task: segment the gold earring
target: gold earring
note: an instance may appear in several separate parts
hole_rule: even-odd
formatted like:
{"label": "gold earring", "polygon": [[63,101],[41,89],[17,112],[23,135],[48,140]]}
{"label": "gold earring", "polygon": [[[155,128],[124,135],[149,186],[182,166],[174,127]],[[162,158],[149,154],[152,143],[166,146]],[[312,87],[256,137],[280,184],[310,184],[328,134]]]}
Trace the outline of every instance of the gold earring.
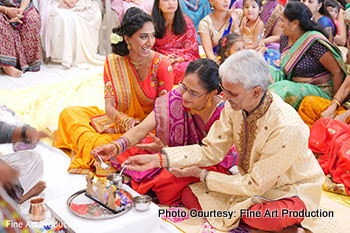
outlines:
{"label": "gold earring", "polygon": [[211,10],[214,10],[214,6],[215,5],[211,4]]}
{"label": "gold earring", "polygon": [[127,45],[127,49],[130,51],[132,48],[131,44],[129,42]]}

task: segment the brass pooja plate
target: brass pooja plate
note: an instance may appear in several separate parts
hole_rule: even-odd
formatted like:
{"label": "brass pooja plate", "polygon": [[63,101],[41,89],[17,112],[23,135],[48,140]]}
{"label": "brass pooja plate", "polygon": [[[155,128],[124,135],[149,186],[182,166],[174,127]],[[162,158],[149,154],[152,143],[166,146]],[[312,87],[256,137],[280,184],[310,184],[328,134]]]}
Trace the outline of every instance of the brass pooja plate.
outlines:
{"label": "brass pooja plate", "polygon": [[67,201],[67,205],[70,211],[75,215],[83,218],[92,219],[108,219],[116,217],[121,215],[129,211],[132,207],[132,196],[127,190],[119,189],[123,191],[123,195],[121,203],[120,209],[116,211],[110,208],[105,205],[103,205],[99,202],[91,197],[89,197],[85,194],[86,188],[75,193],[69,197]]}

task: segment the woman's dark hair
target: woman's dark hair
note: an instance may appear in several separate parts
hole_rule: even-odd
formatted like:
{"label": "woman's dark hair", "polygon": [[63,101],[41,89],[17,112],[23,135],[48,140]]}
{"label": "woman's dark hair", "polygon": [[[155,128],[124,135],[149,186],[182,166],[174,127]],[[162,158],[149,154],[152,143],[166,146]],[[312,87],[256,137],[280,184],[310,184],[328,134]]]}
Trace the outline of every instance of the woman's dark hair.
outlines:
{"label": "woman's dark hair", "polygon": [[337,1],[342,7],[343,8],[345,9],[347,2],[344,0],[337,0]]}
{"label": "woman's dark hair", "polygon": [[323,15],[329,18],[332,22],[334,26],[333,36],[335,36],[337,33],[337,27],[336,27],[332,17],[331,16],[327,8],[326,7],[325,1],[323,0],[318,0],[318,3],[322,3],[322,5],[318,12],[322,15]]}
{"label": "woman's dark hair", "polygon": [[298,1],[291,1],[286,4],[284,11],[284,14],[286,18],[290,21],[299,20],[299,25],[304,32],[315,30],[321,33],[328,38],[329,37],[322,25],[312,20],[312,14],[309,8],[304,4]]}
{"label": "woman's dark hair", "polygon": [[[239,41],[243,41],[243,39],[239,34],[235,33],[230,33],[221,38],[218,43],[217,48],[217,55],[221,57],[220,60],[220,64],[222,64],[227,58],[226,52],[230,49],[235,42]],[[222,42],[225,41],[225,43]]]}
{"label": "woman's dark hair", "polygon": [[[152,17],[154,22],[155,30],[155,37],[159,39],[163,38],[166,32],[165,19],[162,12],[159,7],[159,1],[161,0],[155,0],[154,3],[152,11]],[[186,22],[180,5],[179,0],[177,0],[177,4],[178,4],[176,12],[175,10],[174,22],[173,20],[172,31],[173,31],[175,35],[180,35],[185,33],[187,28],[186,27]]]}
{"label": "woman's dark hair", "polygon": [[194,74],[192,73],[198,74],[198,76],[204,88],[209,92],[216,90],[218,91],[218,94],[222,92],[222,90],[219,85],[221,83],[221,79],[219,75],[219,71],[218,70],[219,68],[217,64],[214,60],[205,58],[201,58],[190,62],[186,69],[185,76],[189,74]]}
{"label": "woman's dark hair", "polygon": [[[252,0],[256,2],[260,9],[262,6],[262,1],[260,0]],[[243,0],[243,7],[245,3],[245,2],[249,0]]]}
{"label": "woman's dark hair", "polygon": [[335,0],[326,0],[325,3],[325,7],[328,7],[329,6],[333,8],[337,8],[338,12],[340,8],[340,4]]}
{"label": "woman's dark hair", "polygon": [[[135,7],[133,7],[128,9],[125,13],[120,26],[112,29],[112,32],[122,36],[126,35],[126,36],[130,37],[136,32],[142,28],[146,22],[153,22],[151,16],[140,9]],[[127,45],[124,39],[122,41],[116,44],[111,44],[112,48],[112,52],[121,56],[125,56],[129,54],[129,50],[127,49]]]}

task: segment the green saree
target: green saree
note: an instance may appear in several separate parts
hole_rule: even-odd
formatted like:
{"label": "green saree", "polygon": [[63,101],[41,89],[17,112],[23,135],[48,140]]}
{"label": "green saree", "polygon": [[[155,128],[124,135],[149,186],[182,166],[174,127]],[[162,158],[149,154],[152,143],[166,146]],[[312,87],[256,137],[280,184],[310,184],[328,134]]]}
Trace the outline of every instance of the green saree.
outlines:
{"label": "green saree", "polygon": [[275,67],[270,67],[270,71],[275,83],[270,85],[269,89],[281,97],[284,101],[288,103],[297,110],[303,98],[308,95],[313,95],[322,97],[330,100],[333,96],[333,83],[331,74],[327,71],[317,75],[310,81],[306,83],[301,83],[292,81],[292,74],[295,66],[309,48],[317,41],[328,48],[345,74],[346,74],[346,69],[345,64],[338,49],[333,46],[324,35],[316,31],[310,31],[305,33],[295,42],[293,46],[282,51],[280,64],[281,70],[277,70]]}

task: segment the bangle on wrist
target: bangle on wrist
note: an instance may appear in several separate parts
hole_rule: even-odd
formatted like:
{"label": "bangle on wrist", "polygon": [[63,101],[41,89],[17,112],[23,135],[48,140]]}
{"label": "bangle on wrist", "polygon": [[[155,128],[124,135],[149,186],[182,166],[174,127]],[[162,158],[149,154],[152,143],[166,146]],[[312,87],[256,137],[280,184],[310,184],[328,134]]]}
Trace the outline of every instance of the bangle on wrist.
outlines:
{"label": "bangle on wrist", "polygon": [[208,172],[207,169],[202,169],[201,172],[200,177],[200,181],[203,182],[204,182],[204,178],[207,172]]}
{"label": "bangle on wrist", "polygon": [[205,186],[207,189],[208,191],[209,189],[207,184],[207,180],[206,180],[209,173],[209,171],[205,171],[207,172],[204,174],[203,180],[205,184]]}
{"label": "bangle on wrist", "polygon": [[164,167],[162,166],[163,162],[162,154],[160,152],[158,153],[157,153],[159,157],[160,163],[160,167]]}
{"label": "bangle on wrist", "polygon": [[160,153],[165,156],[167,164],[167,165],[166,169],[169,171],[169,165],[170,167],[169,160],[168,156],[165,150],[163,149],[162,148]]}
{"label": "bangle on wrist", "polygon": [[336,103],[338,106],[339,108],[341,105],[340,101],[336,98],[333,98],[332,103]]}
{"label": "bangle on wrist", "polygon": [[6,16],[8,12],[8,8],[6,6],[5,9],[4,13]]}

